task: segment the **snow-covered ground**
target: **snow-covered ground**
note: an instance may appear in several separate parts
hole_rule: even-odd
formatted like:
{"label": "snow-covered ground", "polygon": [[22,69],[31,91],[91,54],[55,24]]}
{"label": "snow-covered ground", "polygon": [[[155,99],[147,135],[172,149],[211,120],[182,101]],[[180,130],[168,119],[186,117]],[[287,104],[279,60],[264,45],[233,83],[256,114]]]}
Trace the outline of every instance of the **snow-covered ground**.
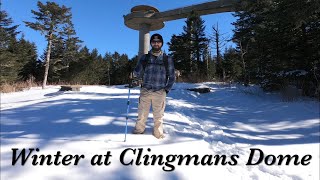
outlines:
{"label": "snow-covered ground", "polygon": [[[276,179],[313,180],[319,180],[319,136],[319,102],[310,100],[300,100],[293,102],[284,102],[276,95],[266,94],[256,89],[253,94],[242,87],[230,86],[225,86],[213,83],[191,84],[177,83],[167,97],[167,105],[164,119],[166,135],[165,139],[159,140],[152,136],[153,121],[151,112],[148,120],[146,134],[142,135],[128,134],[124,143],[127,106],[128,90],[122,86],[83,86],[80,92],[59,92],[59,86],[50,86],[46,89],[34,88],[26,91],[6,94],[1,94],[1,180],[24,179],[50,179],[54,180],[67,179],[125,179],[129,180],[170,179],[174,180],[195,179],[261,179],[272,180]],[[139,89],[132,89],[128,125],[128,133],[133,129],[137,115]],[[204,94],[186,90],[186,88],[210,87],[212,92]],[[279,165],[279,155],[289,155],[293,157],[287,166],[285,160]],[[41,155],[51,156],[51,166],[45,163],[41,166]],[[27,157],[29,153],[29,148],[35,148],[23,166],[22,159]],[[257,163],[262,151],[268,160]],[[252,161],[253,165],[247,165],[251,152],[254,152]],[[102,165],[92,165],[100,159]],[[25,148],[25,157],[21,153]],[[270,162],[273,158],[274,163]]]}

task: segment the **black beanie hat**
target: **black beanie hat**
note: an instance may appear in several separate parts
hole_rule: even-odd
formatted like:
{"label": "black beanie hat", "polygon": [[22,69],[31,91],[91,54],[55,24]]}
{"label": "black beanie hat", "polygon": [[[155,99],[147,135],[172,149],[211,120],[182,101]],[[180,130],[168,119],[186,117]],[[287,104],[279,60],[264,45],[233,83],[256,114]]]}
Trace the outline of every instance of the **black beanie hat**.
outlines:
{"label": "black beanie hat", "polygon": [[156,40],[160,40],[162,43],[163,45],[163,39],[161,35],[156,33],[157,34],[153,34],[150,39],[150,44],[151,42],[151,41]]}

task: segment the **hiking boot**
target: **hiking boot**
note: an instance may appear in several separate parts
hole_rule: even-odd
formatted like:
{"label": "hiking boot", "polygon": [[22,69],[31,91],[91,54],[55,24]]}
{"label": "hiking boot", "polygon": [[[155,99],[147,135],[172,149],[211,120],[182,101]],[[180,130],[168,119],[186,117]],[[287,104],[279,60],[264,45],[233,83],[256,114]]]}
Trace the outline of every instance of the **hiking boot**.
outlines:
{"label": "hiking boot", "polygon": [[158,139],[164,139],[165,138],[164,134],[158,135],[156,136],[154,133],[153,135]]}
{"label": "hiking boot", "polygon": [[131,132],[134,134],[144,134],[145,131],[142,131],[142,132],[135,129]]}

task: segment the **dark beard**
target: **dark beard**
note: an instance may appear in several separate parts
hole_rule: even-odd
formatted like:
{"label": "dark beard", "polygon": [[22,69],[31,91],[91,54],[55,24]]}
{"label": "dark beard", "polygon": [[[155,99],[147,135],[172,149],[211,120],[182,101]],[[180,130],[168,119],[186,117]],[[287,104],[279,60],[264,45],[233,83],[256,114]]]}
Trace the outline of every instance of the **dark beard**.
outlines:
{"label": "dark beard", "polygon": [[157,53],[161,51],[161,47],[157,48],[152,47],[152,51],[156,53]]}

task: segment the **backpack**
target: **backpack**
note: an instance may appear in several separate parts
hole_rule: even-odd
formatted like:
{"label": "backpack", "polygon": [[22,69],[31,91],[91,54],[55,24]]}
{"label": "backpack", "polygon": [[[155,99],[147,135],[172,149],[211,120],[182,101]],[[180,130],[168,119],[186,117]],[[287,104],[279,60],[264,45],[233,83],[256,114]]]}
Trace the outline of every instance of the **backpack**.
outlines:
{"label": "backpack", "polygon": [[[163,55],[163,60],[166,72],[166,78],[170,77],[169,76],[168,63],[168,57],[164,52]],[[150,54],[148,53],[149,54],[145,54],[145,57],[143,61],[141,62],[143,67],[143,69],[144,71],[146,67],[149,63],[150,58]]]}

